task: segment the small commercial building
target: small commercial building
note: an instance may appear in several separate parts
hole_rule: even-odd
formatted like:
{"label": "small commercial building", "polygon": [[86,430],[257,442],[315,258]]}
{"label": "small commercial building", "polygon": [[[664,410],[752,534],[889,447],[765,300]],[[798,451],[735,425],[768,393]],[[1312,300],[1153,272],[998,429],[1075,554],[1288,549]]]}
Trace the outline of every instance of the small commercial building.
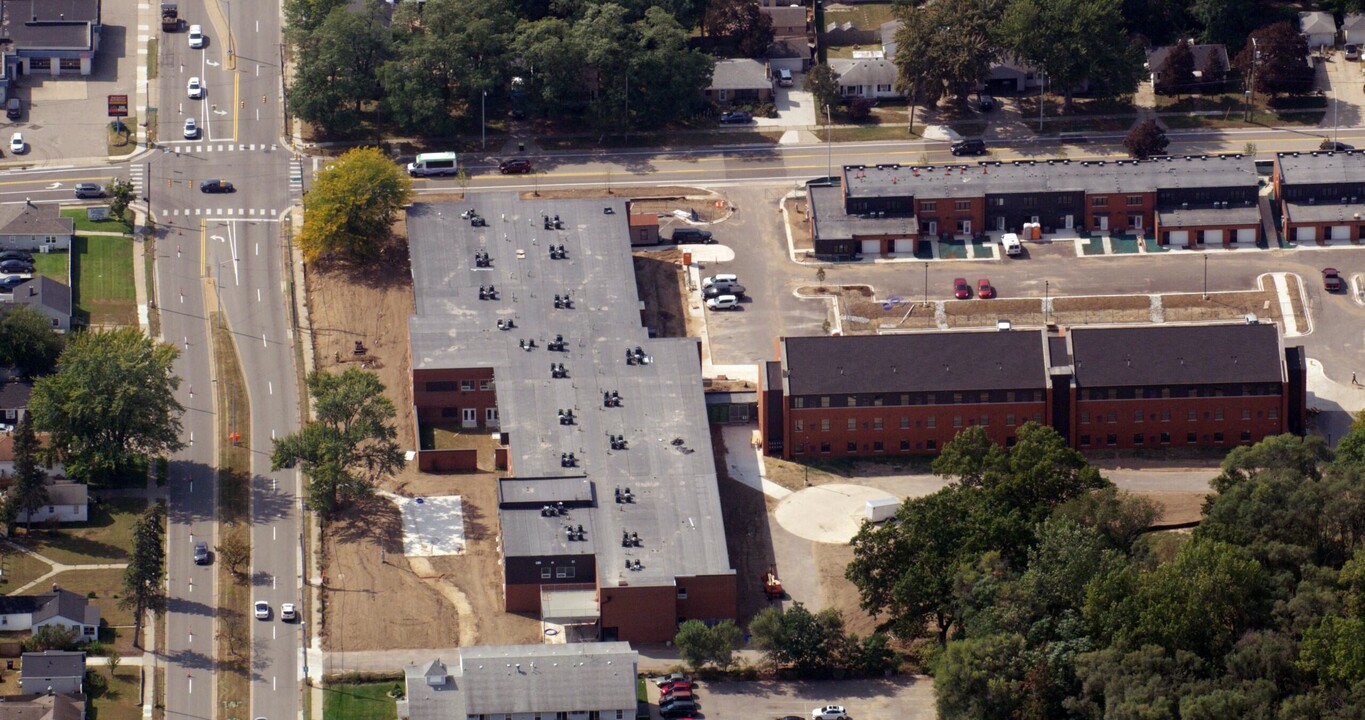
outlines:
{"label": "small commercial building", "polygon": [[1291,242],[1323,244],[1332,241],[1358,242],[1365,237],[1365,203],[1365,151],[1352,150],[1343,152],[1332,151],[1279,153],[1274,162],[1272,181],[1283,220],[1283,236]]}
{"label": "small commercial building", "polygon": [[11,67],[15,76],[31,75],[48,76],[88,76],[92,74],[103,28],[101,22],[101,0],[3,0],[0,4],[3,20],[0,24],[0,45],[3,45],[8,74]]}
{"label": "small commercial building", "polygon": [[938,332],[869,336],[780,338],[780,359],[766,364],[759,392],[759,420],[765,454],[789,459],[907,454],[932,455],[966,427],[979,426],[999,445],[1011,447],[1018,427],[1029,421],[1054,427],[1073,447],[1130,449],[1181,446],[1220,448],[1253,443],[1273,434],[1304,432],[1307,366],[1302,347],[1284,348],[1277,326],[1266,324],[1196,324],[1164,326],[1084,326],[1063,331]]}

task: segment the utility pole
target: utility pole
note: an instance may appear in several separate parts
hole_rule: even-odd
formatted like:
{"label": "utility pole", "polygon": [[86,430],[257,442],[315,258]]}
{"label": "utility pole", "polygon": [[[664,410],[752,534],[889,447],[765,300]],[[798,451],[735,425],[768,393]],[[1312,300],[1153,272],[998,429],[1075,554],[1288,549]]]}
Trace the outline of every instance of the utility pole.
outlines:
{"label": "utility pole", "polygon": [[1202,298],[1205,302],[1209,299],[1208,290],[1208,255],[1206,254],[1203,258],[1203,291]]}
{"label": "utility pole", "polygon": [[830,106],[826,104],[827,126],[827,179],[832,176],[832,119],[830,111]]}
{"label": "utility pole", "polygon": [[486,101],[487,91],[483,90],[481,94],[481,149],[486,149]]}
{"label": "utility pole", "polygon": [[924,286],[923,307],[927,308],[928,306],[927,298],[928,290],[928,281],[929,263],[924,261]]}
{"label": "utility pole", "polygon": [[1050,284],[1050,280],[1045,280],[1045,295],[1043,305],[1043,309],[1045,317],[1045,325],[1050,324],[1050,311],[1049,304]]}
{"label": "utility pole", "polygon": [[1045,97],[1046,73],[1040,70],[1040,86],[1039,109],[1039,132],[1042,132],[1043,128],[1044,107]]}

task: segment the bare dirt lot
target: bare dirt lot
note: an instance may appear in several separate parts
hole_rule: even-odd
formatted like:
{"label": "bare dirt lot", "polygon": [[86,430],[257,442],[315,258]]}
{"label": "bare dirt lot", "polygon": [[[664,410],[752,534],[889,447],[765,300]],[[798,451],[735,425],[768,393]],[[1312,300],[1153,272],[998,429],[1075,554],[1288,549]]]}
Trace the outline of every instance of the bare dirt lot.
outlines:
{"label": "bare dirt lot", "polygon": [[683,302],[687,295],[681,261],[683,252],[674,246],[664,249],[635,251],[632,256],[639,299],[644,303],[643,319],[644,325],[659,337],[685,337],[698,335],[694,328],[689,327],[691,320]]}

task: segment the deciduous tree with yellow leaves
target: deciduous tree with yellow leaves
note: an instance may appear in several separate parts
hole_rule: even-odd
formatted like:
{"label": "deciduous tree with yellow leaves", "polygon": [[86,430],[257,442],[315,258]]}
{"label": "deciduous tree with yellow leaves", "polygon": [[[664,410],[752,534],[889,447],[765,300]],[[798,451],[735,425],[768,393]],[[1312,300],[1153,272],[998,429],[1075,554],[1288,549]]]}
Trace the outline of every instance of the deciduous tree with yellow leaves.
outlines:
{"label": "deciduous tree with yellow leaves", "polygon": [[401,167],[376,147],[351,149],[321,171],[304,199],[305,219],[298,241],[306,261],[311,262],[323,259],[361,261],[376,258],[390,238],[390,227],[398,211],[409,202],[412,194],[411,182]]}

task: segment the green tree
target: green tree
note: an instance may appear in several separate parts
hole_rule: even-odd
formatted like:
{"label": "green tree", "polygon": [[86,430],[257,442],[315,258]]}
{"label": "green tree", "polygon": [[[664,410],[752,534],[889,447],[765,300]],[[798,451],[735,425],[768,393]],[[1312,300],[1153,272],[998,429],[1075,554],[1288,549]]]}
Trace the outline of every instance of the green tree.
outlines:
{"label": "green tree", "polygon": [[1265,438],[1256,445],[1235,447],[1225,458],[1221,466],[1220,474],[1211,481],[1211,485],[1216,492],[1223,493],[1238,483],[1250,480],[1274,477],[1316,480],[1322,478],[1321,465],[1331,458],[1331,452],[1322,438],[1312,435],[1304,437],[1288,434]]}
{"label": "green tree", "polygon": [[240,534],[232,533],[226,535],[221,543],[215,547],[219,562],[223,563],[237,579],[244,579],[246,574],[244,569],[250,559],[250,545]]}
{"label": "green tree", "polygon": [[127,209],[135,197],[134,188],[130,181],[119,178],[114,178],[106,186],[105,191],[110,199],[109,207],[111,215],[120,222],[125,222]]}
{"label": "green tree", "polygon": [[1315,75],[1314,68],[1308,64],[1309,53],[1306,39],[1290,22],[1282,22],[1258,29],[1251,33],[1249,42],[1236,57],[1235,63],[1244,77],[1254,78],[1254,91],[1270,95],[1306,93],[1312,91]]}
{"label": "green tree", "polygon": [[1131,129],[1124,139],[1123,144],[1132,158],[1143,159],[1164,154],[1169,144],[1169,140],[1164,130],[1154,118],[1148,118]]}
{"label": "green tree", "polygon": [[838,105],[840,97],[837,77],[828,64],[823,62],[815,64],[806,74],[805,81],[805,89],[810,92],[816,104],[817,121],[823,119],[825,108],[832,108]]}
{"label": "green tree", "polygon": [[331,11],[317,28],[298,41],[295,68],[289,94],[291,110],[300,118],[329,133],[345,134],[360,124],[362,104],[382,98],[378,76],[379,69],[391,54],[391,39],[377,2],[370,0],[359,13],[340,7]]}
{"label": "green tree", "polygon": [[934,664],[934,675],[938,717],[945,720],[1018,717],[1017,711],[1029,690],[1026,680],[1025,639],[1016,634],[1002,634],[950,642]]}
{"label": "green tree", "polygon": [[54,368],[65,344],[65,336],[53,331],[49,319],[25,305],[9,308],[0,317],[0,366],[11,367],[21,376],[31,377],[49,374]]}
{"label": "green tree", "polygon": [[681,625],[674,639],[674,643],[681,657],[693,671],[698,671],[708,664],[713,663],[722,669],[728,668],[733,662],[733,654],[742,642],[743,632],[730,619],[710,627],[700,620],[688,620]]}
{"label": "green tree", "polygon": [[570,23],[558,17],[548,17],[532,22],[524,22],[519,25],[513,41],[513,54],[523,62],[524,66],[518,73],[524,95],[522,102],[529,112],[541,116],[562,113],[567,110],[586,107],[590,96],[581,79],[585,61],[580,43],[575,42]]}
{"label": "green tree", "polygon": [[1253,30],[1272,18],[1264,0],[1190,0],[1188,14],[1202,29],[1199,35],[1200,42],[1226,45],[1230,54],[1234,54],[1247,43],[1247,39]]}
{"label": "green tree", "polygon": [[305,220],[298,242],[306,260],[311,262],[326,258],[362,261],[378,257],[390,238],[390,226],[400,209],[409,202],[412,194],[410,178],[378,148],[366,147],[348,151],[321,171],[305,200]]}
{"label": "green tree", "polygon": [[997,29],[1002,46],[1046,73],[1048,86],[1064,97],[1063,112],[1070,111],[1076,89],[1089,82],[1091,93],[1103,97],[1134,92],[1144,74],[1142,50],[1125,33],[1120,0],[1010,0]]}
{"label": "green tree", "polygon": [[325,518],[343,502],[370,494],[378,478],[400,470],[405,465],[404,454],[395,439],[397,432],[391,420],[397,415],[393,404],[384,394],[384,387],[376,374],[351,367],[339,375],[318,370],[311,373],[306,380],[317,420],[308,423],[298,432],[275,440],[271,464],[275,470],[299,465],[308,481],[307,493],[310,506]]}
{"label": "green tree", "polygon": [[46,485],[47,475],[38,463],[38,455],[41,449],[34,431],[31,417],[27,413],[18,420],[13,437],[14,480],[5,498],[6,504],[13,507],[5,510],[6,516],[17,517],[21,514],[25,516],[26,527],[31,529],[33,515],[49,501]]}
{"label": "green tree", "polygon": [[1345,618],[1328,615],[1305,633],[1301,648],[1300,665],[1305,671],[1313,673],[1322,681],[1335,684],[1351,685],[1365,680],[1365,620],[1358,618]]}
{"label": "green tree", "polygon": [[669,120],[685,117],[698,106],[704,89],[710,83],[715,63],[711,56],[689,47],[687,31],[661,8],[650,8],[642,19],[632,24],[633,47],[630,54],[628,80],[630,120],[633,126],[653,127]]}
{"label": "green tree", "polygon": [[287,29],[287,34],[296,41],[299,34],[305,35],[317,29],[331,13],[335,9],[344,7],[348,4],[346,0],[285,0],[283,7]]}
{"label": "green tree", "polygon": [[21,643],[25,652],[41,652],[51,650],[75,650],[78,646],[78,637],[76,629],[66,625],[49,624],[40,627]]}
{"label": "green tree", "polygon": [[745,57],[762,58],[775,36],[771,17],[760,10],[757,3],[744,0],[710,0],[705,16],[703,30],[710,36],[723,39]]}
{"label": "green tree", "polygon": [[1175,38],[1176,34],[1190,27],[1190,21],[1186,9],[1187,3],[1181,0],[1122,0],[1122,15],[1126,21],[1129,34],[1142,34],[1154,45],[1165,45]]}
{"label": "green tree", "polygon": [[87,482],[128,476],[147,456],[172,453],[184,446],[180,439],[182,407],[173,395],[181,380],[173,374],[172,365],[179,353],[169,345],[153,341],[134,327],[74,334],[59,359],[57,373],[36,380],[29,406],[36,430],[50,432],[52,447],[63,460],[69,475]]}
{"label": "green tree", "polygon": [[897,52],[894,60],[898,67],[900,83],[913,98],[918,97],[931,106],[944,96],[951,96],[964,108],[971,90],[984,82],[998,54],[998,46],[991,33],[1005,6],[1005,0],[942,0],[917,7],[909,4],[898,6],[897,16],[903,24],[896,34]]}
{"label": "green tree", "polygon": [[119,601],[119,607],[134,611],[134,646],[141,648],[143,623],[146,613],[153,612],[160,614],[166,608],[165,578],[166,566],[164,548],[165,535],[164,531],[165,507],[159,502],[155,502],[146,509],[133,528],[133,548],[123,579],[123,596]]}
{"label": "green tree", "polygon": [[842,615],[835,609],[827,609],[813,614],[799,601],[786,609],[766,608],[755,616],[749,627],[755,646],[764,652],[774,668],[790,667],[798,677],[807,678],[827,677],[835,668],[838,659],[845,655]]}
{"label": "green tree", "polygon": [[1195,57],[1189,41],[1182,38],[1171,49],[1158,71],[1158,79],[1156,85],[1156,92],[1163,94],[1179,94],[1186,91],[1194,81]]}

